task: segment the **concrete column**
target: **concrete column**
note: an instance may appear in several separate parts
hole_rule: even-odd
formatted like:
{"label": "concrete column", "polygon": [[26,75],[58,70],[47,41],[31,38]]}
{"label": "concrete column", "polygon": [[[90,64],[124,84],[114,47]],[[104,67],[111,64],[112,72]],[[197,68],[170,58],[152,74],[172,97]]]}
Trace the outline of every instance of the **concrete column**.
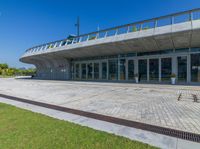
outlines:
{"label": "concrete column", "polygon": [[190,83],[191,81],[191,57],[190,53],[187,57],[187,83]]}
{"label": "concrete column", "polygon": [[147,82],[149,82],[149,59],[147,59]]}
{"label": "concrete column", "polygon": [[82,66],[81,62],[79,65],[81,66],[79,66],[80,70],[80,79],[82,79],[82,68],[81,64]]}
{"label": "concrete column", "polygon": [[81,78],[81,64],[79,62],[79,81]]}
{"label": "concrete column", "polygon": [[178,75],[177,66],[177,56],[172,56],[172,73],[173,73],[177,76]]}
{"label": "concrete column", "polygon": [[138,67],[138,58],[135,58],[134,61],[134,74],[139,74]]}
{"label": "concrete column", "polygon": [[102,62],[100,62],[99,65],[99,78],[101,81],[102,77]]}

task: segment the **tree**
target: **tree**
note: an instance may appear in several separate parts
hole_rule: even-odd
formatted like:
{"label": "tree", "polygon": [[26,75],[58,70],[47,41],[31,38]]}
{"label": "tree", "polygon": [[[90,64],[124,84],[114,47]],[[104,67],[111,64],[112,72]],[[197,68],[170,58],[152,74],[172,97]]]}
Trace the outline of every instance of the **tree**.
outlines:
{"label": "tree", "polygon": [[0,68],[3,69],[7,69],[8,68],[8,64],[4,63],[2,64],[0,64]]}

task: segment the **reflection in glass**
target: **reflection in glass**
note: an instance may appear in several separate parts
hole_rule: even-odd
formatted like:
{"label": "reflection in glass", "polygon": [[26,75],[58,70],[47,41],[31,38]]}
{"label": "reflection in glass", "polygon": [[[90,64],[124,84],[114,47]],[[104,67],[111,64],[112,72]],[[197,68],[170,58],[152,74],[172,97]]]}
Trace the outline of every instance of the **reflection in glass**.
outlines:
{"label": "reflection in glass", "polygon": [[109,60],[109,80],[118,80],[118,60],[116,59],[112,59],[114,60]]}
{"label": "reflection in glass", "polygon": [[94,79],[99,79],[99,63],[94,63]]}
{"label": "reflection in glass", "polygon": [[162,81],[169,81],[171,77],[170,78],[172,71],[172,65],[171,58],[162,58],[161,61],[161,75]]}
{"label": "reflection in glass", "polygon": [[186,82],[187,78],[187,57],[185,56],[180,56],[182,57],[177,57],[178,67],[178,81]]}
{"label": "reflection in glass", "polygon": [[120,59],[120,80],[125,80],[126,74],[126,68],[125,70],[126,66],[125,68],[126,60],[124,59]]}
{"label": "reflection in glass", "polygon": [[107,62],[103,62],[102,65],[102,79],[107,79]]}
{"label": "reflection in glass", "polygon": [[128,79],[130,80],[134,80],[134,60],[128,60]]}
{"label": "reflection in glass", "polygon": [[86,79],[92,79],[93,70],[93,66],[92,63],[88,63],[90,64],[87,64],[87,76],[88,78]]}
{"label": "reflection in glass", "polygon": [[138,63],[139,77],[139,81],[146,81],[147,79],[147,60],[139,60]]}
{"label": "reflection in glass", "polygon": [[191,81],[194,82],[200,82],[200,54],[191,54]]}
{"label": "reflection in glass", "polygon": [[76,77],[74,78],[79,79],[80,77],[79,68],[79,64],[76,64],[76,70],[75,68],[76,72]]}
{"label": "reflection in glass", "polygon": [[149,59],[149,80],[152,81],[158,81],[159,79],[159,59]]}
{"label": "reflection in glass", "polygon": [[81,71],[82,77],[82,79],[86,79],[86,64],[81,64],[81,69],[82,73]]}

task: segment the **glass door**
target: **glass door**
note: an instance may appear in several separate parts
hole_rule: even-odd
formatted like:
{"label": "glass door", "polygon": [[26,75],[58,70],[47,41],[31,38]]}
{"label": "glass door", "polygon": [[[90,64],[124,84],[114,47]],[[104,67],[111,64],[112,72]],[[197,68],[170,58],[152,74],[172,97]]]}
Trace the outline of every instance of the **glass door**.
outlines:
{"label": "glass door", "polygon": [[105,79],[103,80],[107,79],[107,62],[102,62],[102,79]]}
{"label": "glass door", "polygon": [[134,60],[128,60],[128,80],[134,80]]}
{"label": "glass door", "polygon": [[124,59],[120,59],[120,80],[125,80],[126,78],[126,60]]}
{"label": "glass door", "polygon": [[94,63],[94,79],[99,79],[99,63]]}
{"label": "glass door", "polygon": [[147,81],[147,60],[145,59],[143,60],[139,60],[138,63],[139,77],[139,81]]}
{"label": "glass door", "polygon": [[187,80],[187,56],[179,56],[181,57],[177,57],[178,71],[178,81],[181,82],[186,82]]}
{"label": "glass door", "polygon": [[109,60],[109,80],[118,80],[118,59],[113,59],[115,60]]}
{"label": "glass door", "polygon": [[80,74],[79,70],[80,72],[79,68],[79,64],[76,64],[75,71],[76,69],[76,74],[75,72],[76,76],[75,74],[76,78],[75,76],[76,79],[80,79]]}
{"label": "glass door", "polygon": [[91,80],[93,77],[92,73],[93,75],[93,67],[92,63],[88,63],[90,64],[87,64],[87,79]]}
{"label": "glass door", "polygon": [[162,81],[170,81],[172,72],[172,59],[170,58],[162,58],[161,61],[161,77]]}
{"label": "glass door", "polygon": [[81,73],[82,79],[86,79],[86,64],[81,64]]}
{"label": "glass door", "polygon": [[196,54],[191,54],[191,81],[194,82],[200,82],[200,53]]}
{"label": "glass door", "polygon": [[159,59],[149,59],[149,80],[152,81],[159,81]]}

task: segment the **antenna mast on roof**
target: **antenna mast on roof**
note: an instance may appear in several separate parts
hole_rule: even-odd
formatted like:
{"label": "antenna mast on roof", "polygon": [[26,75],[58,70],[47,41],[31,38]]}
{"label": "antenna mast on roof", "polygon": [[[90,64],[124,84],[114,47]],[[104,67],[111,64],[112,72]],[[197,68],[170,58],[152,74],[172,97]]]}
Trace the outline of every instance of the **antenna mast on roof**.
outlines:
{"label": "antenna mast on roof", "polygon": [[80,34],[80,19],[78,15],[77,19],[77,23],[75,25],[77,28],[77,36],[81,35]]}

